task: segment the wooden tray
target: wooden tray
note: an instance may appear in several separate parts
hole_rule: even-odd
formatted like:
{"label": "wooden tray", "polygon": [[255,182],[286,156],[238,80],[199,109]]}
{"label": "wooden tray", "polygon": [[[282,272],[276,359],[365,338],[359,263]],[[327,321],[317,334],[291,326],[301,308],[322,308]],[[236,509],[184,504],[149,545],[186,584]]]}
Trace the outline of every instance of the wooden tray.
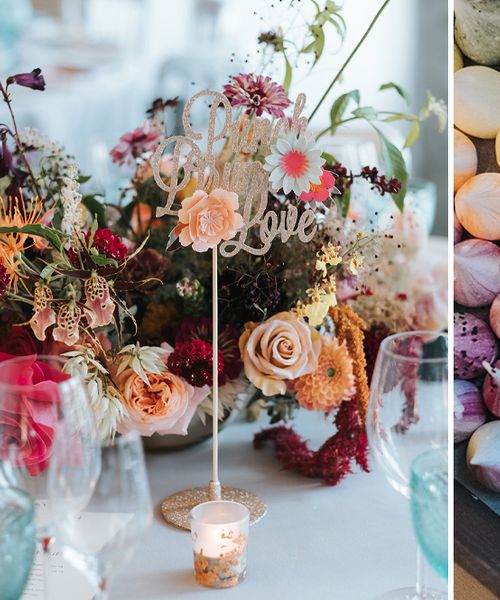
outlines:
{"label": "wooden tray", "polygon": [[500,518],[482,502],[474,497],[472,493],[455,480],[454,491],[455,495],[454,506],[454,540],[455,562],[479,581],[500,598]]}

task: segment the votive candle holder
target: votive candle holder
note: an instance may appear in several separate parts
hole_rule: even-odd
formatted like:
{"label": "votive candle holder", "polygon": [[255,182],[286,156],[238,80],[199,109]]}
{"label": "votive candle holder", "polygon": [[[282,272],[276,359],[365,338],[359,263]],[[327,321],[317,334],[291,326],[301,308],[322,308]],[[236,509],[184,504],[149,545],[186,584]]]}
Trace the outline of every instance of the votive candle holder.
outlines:
{"label": "votive candle holder", "polygon": [[242,504],[231,501],[210,501],[198,505],[191,510],[191,532],[193,544],[194,564],[194,572],[196,580],[202,585],[213,588],[227,588],[236,586],[245,578],[247,566],[247,549],[250,511]]}

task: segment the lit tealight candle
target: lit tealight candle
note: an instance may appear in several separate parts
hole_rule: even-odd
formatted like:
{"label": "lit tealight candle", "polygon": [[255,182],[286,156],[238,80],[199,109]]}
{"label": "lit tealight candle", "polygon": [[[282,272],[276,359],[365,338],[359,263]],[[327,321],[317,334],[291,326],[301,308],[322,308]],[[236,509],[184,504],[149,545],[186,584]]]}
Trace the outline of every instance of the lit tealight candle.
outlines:
{"label": "lit tealight candle", "polygon": [[191,531],[193,543],[194,561],[194,571],[197,581],[203,585],[216,588],[226,588],[235,586],[243,580],[246,574],[246,554],[249,526],[249,510],[240,503],[228,501],[214,501],[202,503],[191,510]]}

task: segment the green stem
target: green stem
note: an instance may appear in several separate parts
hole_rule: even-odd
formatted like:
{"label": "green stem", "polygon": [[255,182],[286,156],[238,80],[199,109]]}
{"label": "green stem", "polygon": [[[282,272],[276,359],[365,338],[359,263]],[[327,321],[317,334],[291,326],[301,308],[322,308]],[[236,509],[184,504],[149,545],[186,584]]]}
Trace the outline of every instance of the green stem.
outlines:
{"label": "green stem", "polygon": [[6,292],[6,297],[11,300],[18,302],[22,302],[31,305],[33,305],[33,301],[18,295],[13,292]]}
{"label": "green stem", "polygon": [[340,78],[342,74],[365,40],[390,1],[391,0],[385,0],[384,2],[374,17],[369,26],[351,53],[335,76],[309,117],[309,122],[311,121],[335,84]]}
{"label": "green stem", "polygon": [[[336,128],[346,123],[359,119],[361,117],[354,116],[347,119],[345,119],[336,123],[335,124],[335,128]],[[319,133],[316,137],[316,141],[317,140],[332,130],[332,125],[330,125]]]}

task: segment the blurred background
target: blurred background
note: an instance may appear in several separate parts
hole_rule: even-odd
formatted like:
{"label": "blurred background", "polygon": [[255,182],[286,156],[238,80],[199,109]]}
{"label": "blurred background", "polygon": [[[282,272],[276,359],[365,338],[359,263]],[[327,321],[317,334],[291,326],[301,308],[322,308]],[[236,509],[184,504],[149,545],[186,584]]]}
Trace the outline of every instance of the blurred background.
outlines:
{"label": "blurred background", "polygon": [[[315,10],[309,0],[199,0],[0,0],[0,77],[41,67],[48,87],[41,93],[15,87],[15,104],[20,126],[36,127],[52,139],[64,145],[77,159],[84,173],[92,174],[92,185],[98,190],[116,189],[119,177],[109,159],[109,151],[122,135],[143,123],[146,109],[156,97],[179,97],[180,105],[195,92],[206,87],[219,88],[227,81],[229,75],[259,67],[263,56],[256,39],[260,33],[285,26],[299,30],[304,11]],[[447,0],[393,0],[341,81],[315,117],[312,127],[319,131],[328,126],[331,101],[341,93],[356,88],[361,90],[362,104],[385,110],[405,111],[403,101],[394,93],[376,91],[381,84],[394,80],[411,95],[411,110],[418,113],[429,89],[438,98],[447,100]],[[436,235],[447,235],[447,133],[438,133],[435,120],[423,123],[421,138],[406,156],[413,181],[413,201],[426,206],[431,214],[434,195],[438,201],[433,230]],[[343,46],[333,36],[314,72],[307,64],[298,65],[290,92],[293,99],[299,91],[307,92],[309,109],[314,106],[338,69],[365,30],[382,0],[345,0],[343,14],[347,24],[347,34]],[[354,168],[379,161],[376,139],[367,124],[357,123],[351,128],[344,127],[332,143],[338,156]],[[391,123],[386,134],[401,146],[408,126]],[[269,65],[268,72],[280,82],[284,79],[282,63]],[[178,113],[167,126],[169,134],[178,127]],[[0,105],[0,121],[4,119],[4,107]]]}

